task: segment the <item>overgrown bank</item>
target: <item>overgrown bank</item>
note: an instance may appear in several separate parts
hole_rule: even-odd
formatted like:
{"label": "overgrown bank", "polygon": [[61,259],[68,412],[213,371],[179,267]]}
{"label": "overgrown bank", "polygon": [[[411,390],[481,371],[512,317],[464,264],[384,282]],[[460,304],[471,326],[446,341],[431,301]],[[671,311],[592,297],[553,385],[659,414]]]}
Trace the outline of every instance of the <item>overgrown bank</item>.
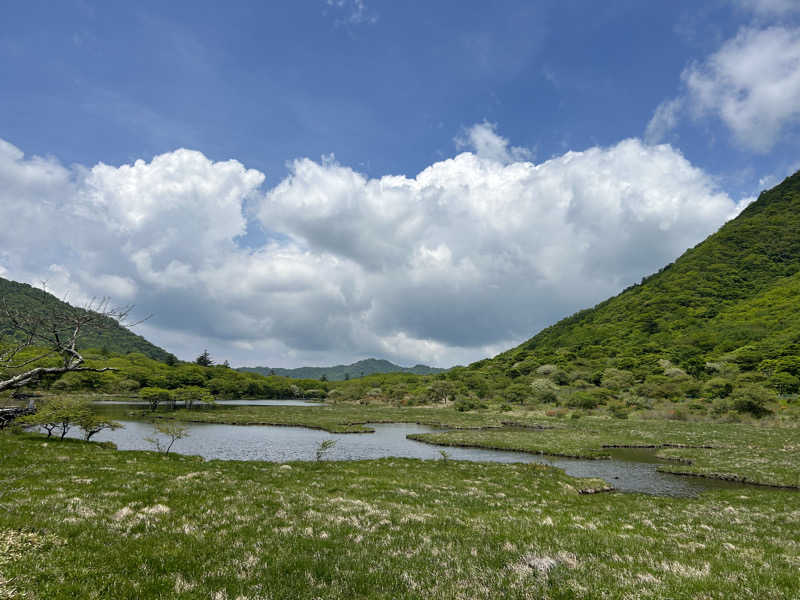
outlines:
{"label": "overgrown bank", "polygon": [[677,460],[661,469],[677,473],[689,473],[769,485],[800,487],[800,462],[796,459],[800,444],[800,429],[795,422],[762,424],[693,422],[689,421],[616,419],[584,416],[578,419],[563,419],[529,411],[505,412],[487,410],[478,412],[459,412],[450,407],[404,407],[338,405],[323,407],[267,406],[221,407],[200,411],[169,411],[158,414],[163,417],[187,421],[244,425],[289,425],[319,428],[335,433],[369,432],[368,423],[411,422],[457,430],[412,436],[428,443],[492,448],[586,458],[600,458],[608,455],[607,446],[675,446],[659,448],[658,456]]}

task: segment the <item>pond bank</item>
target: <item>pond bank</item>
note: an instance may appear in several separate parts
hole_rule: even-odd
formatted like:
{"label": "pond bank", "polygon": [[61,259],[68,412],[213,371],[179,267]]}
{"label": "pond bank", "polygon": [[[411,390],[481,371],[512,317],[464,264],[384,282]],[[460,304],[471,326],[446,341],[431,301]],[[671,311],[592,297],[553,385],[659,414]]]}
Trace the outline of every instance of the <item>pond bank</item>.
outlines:
{"label": "pond bank", "polygon": [[[413,458],[427,460],[450,460],[510,463],[536,463],[558,468],[575,478],[603,480],[607,485],[589,485],[582,488],[585,493],[611,490],[673,496],[693,496],[708,490],[723,487],[739,487],[736,483],[695,479],[691,480],[659,471],[656,462],[629,456],[599,458],[593,457],[587,459],[482,447],[454,446],[445,453],[437,447],[420,439],[440,431],[430,426],[405,423],[368,423],[373,433],[356,436],[346,433],[332,434],[308,427],[253,425],[246,427],[222,424],[187,423],[189,436],[176,442],[174,451],[183,454],[200,456],[206,459],[282,462],[314,460],[321,443],[327,440],[335,441],[334,446],[324,453],[324,459],[332,461],[353,461],[386,458]],[[147,438],[153,435],[152,425],[144,421],[123,421],[124,429],[100,432],[94,439],[113,443],[121,450],[146,450],[154,448]],[[71,432],[71,436],[78,437],[80,432]]]}
{"label": "pond bank", "polygon": [[[701,597],[746,600],[800,597],[797,569],[800,496],[758,489],[720,489],[692,498],[672,498],[634,494],[577,494],[580,482],[542,464],[508,464],[402,459],[278,463],[233,461],[201,461],[187,456],[115,451],[73,440],[46,443],[39,435],[0,433],[0,491],[3,504],[15,509],[0,511],[0,545],[11,550],[0,557],[0,593],[13,589],[11,596],[65,600],[72,598],[260,598],[306,599],[467,598],[472,600],[595,597],[600,589],[609,598],[667,598],[689,600]],[[551,565],[545,574],[536,568],[538,564]]]}

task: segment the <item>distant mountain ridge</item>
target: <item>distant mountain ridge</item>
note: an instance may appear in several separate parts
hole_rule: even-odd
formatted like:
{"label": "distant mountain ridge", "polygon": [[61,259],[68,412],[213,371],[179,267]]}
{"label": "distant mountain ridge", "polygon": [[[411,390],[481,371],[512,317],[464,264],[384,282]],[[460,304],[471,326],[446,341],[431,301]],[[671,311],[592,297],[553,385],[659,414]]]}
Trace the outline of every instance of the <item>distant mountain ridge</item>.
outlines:
{"label": "distant mountain ridge", "polygon": [[354,379],[368,375],[390,373],[405,373],[421,375],[426,375],[439,373],[446,370],[419,364],[412,367],[402,367],[386,360],[370,358],[347,365],[339,365],[327,367],[302,367],[290,369],[263,367],[240,367],[239,371],[253,372],[265,375],[274,375],[298,379],[319,379],[325,376],[328,381],[342,381],[348,379]]}
{"label": "distant mountain ridge", "polygon": [[[87,329],[81,333],[78,342],[78,349],[96,348],[114,354],[125,354],[139,352],[153,359],[164,362],[174,359],[173,355],[126,328],[113,319],[108,318],[107,328],[99,330]],[[56,311],[73,306],[49,293],[27,284],[0,278],[0,297],[10,308],[26,310],[36,313],[44,311]],[[0,339],[6,339],[14,333],[4,320],[4,315],[0,311]],[[79,306],[72,309],[82,310]]]}

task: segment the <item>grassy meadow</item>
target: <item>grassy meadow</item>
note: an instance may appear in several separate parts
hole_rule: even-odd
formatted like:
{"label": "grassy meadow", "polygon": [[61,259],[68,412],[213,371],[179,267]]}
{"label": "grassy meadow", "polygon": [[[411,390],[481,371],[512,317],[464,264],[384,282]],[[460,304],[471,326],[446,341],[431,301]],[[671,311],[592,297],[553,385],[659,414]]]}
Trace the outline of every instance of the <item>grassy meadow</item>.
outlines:
{"label": "grassy meadow", "polygon": [[379,598],[797,598],[800,594],[800,496],[795,492],[754,488],[715,491],[690,500],[619,493],[579,495],[580,482],[546,466],[389,459],[373,461],[291,463],[202,461],[192,457],[141,452],[120,452],[103,445],[70,440],[56,442],[37,435],[3,432],[0,443],[0,598],[212,598],[216,599]]}

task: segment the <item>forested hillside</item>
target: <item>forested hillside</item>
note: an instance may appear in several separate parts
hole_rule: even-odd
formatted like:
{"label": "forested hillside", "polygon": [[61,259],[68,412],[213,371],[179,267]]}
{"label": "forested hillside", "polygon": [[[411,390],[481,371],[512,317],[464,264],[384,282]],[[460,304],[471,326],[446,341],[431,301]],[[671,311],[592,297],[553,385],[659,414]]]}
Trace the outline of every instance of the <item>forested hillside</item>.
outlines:
{"label": "forested hillside", "polygon": [[770,400],[796,393],[800,387],[800,202],[800,171],[762,194],[737,217],[701,243],[685,252],[678,260],[612,298],[550,326],[516,348],[451,373],[455,382],[478,382],[509,397],[520,397],[525,401],[543,400],[591,408],[620,398],[629,405],[652,404],[651,400],[717,399],[724,409],[723,399],[746,395],[740,406],[764,405]]}
{"label": "forested hillside", "polygon": [[[100,328],[88,329],[82,332],[78,343],[79,349],[95,348],[109,354],[127,354],[133,352],[138,352],[160,361],[174,360],[174,356],[165,350],[149,342],[143,337],[132,332],[109,317]],[[25,284],[0,278],[0,301],[10,308],[36,314],[49,314],[67,310],[81,312],[81,308],[74,307],[44,290]],[[0,339],[9,338],[15,334],[7,320],[4,312],[0,309]]]}
{"label": "forested hillside", "polygon": [[139,353],[133,353],[123,356],[104,356],[91,350],[86,356],[86,365],[92,367],[111,367],[115,371],[102,373],[88,371],[66,373],[54,381],[43,381],[37,388],[54,392],[81,392],[137,395],[146,390],[176,391],[185,388],[200,388],[216,399],[262,398],[324,398],[329,388],[325,383],[314,380],[292,380],[282,377],[267,377],[254,373],[244,373],[221,365],[201,366],[194,363],[180,362],[170,365],[147,357]]}
{"label": "forested hillside", "polygon": [[497,357],[498,362],[523,356],[557,360],[565,355],[613,359],[619,367],[648,369],[663,357],[690,372],[700,371],[709,359],[726,359],[745,369],[756,368],[762,360],[797,355],[800,348],[800,303],[797,296],[800,266],[800,176],[798,172],[773,189],[765,192],[740,215],[696,247],[689,250],[675,262],[617,296],[551,326],[517,348]]}

